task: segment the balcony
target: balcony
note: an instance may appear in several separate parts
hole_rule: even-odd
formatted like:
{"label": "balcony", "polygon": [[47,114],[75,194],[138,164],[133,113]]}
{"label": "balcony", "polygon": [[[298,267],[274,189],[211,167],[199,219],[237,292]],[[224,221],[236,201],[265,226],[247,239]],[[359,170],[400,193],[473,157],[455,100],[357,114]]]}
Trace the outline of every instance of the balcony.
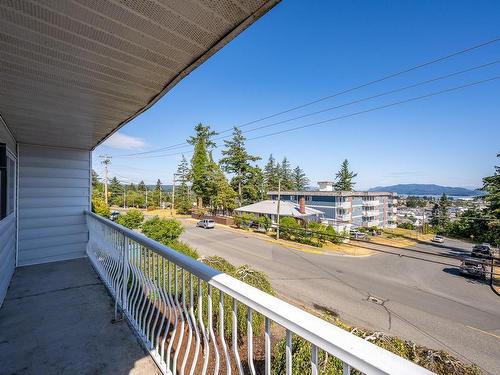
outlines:
{"label": "balcony", "polygon": [[363,212],[363,216],[368,217],[378,217],[380,214],[380,210],[364,210]]}
{"label": "balcony", "polygon": [[[292,337],[297,335],[311,343],[311,370],[318,371],[318,351],[323,350],[342,361],[345,375],[356,369],[367,374],[428,374],[426,370],[302,310],[162,245],[138,233],[131,231],[97,215],[86,212],[86,219],[89,231],[87,258],[26,267],[17,271],[0,316],[0,330],[7,344],[0,353],[0,361],[9,374],[27,368],[39,373],[70,371],[74,373],[105,371],[115,373],[158,373],[205,373],[207,369],[217,373],[229,373],[229,367],[236,373],[249,369],[251,373],[270,374],[272,357],[272,327],[281,326],[284,330],[287,351],[286,362],[287,373],[291,373],[292,363],[291,349]],[[120,317],[124,318],[151,356],[145,355],[136,344],[132,333]],[[245,323],[252,322],[257,314],[263,317],[262,326]],[[240,316],[237,311],[246,311],[242,322]],[[245,334],[238,336],[238,330],[243,328]],[[242,336],[245,342],[237,341]]]}
{"label": "balcony", "polygon": [[[277,4],[278,0],[266,0],[221,2],[215,8],[185,1],[141,6],[141,2],[92,1],[84,5],[77,1],[54,0],[45,3],[12,1],[2,3],[2,38],[3,45],[1,86],[6,100],[0,102],[0,141],[3,159],[9,159],[8,166],[2,165],[2,196],[10,210],[0,218],[0,373],[68,374],[140,374],[271,373],[272,364],[281,359],[286,374],[291,374],[293,365],[292,338],[301,337],[310,344],[310,372],[318,374],[318,358],[325,352],[338,359],[344,375],[355,369],[368,374],[429,374],[424,369],[302,310],[134,232],[87,212],[91,205],[92,151],[123,126],[152,106],[179,82]],[[273,358],[275,327],[281,332],[286,350],[285,359]],[[250,325],[258,315],[262,325]]]}
{"label": "balcony", "polygon": [[363,200],[362,203],[362,205],[368,207],[372,207],[380,205],[380,201],[378,200]]}
{"label": "balcony", "polygon": [[351,202],[347,201],[343,202],[336,202],[335,205],[336,208],[347,209],[351,208]]}
{"label": "balcony", "polygon": [[345,213],[343,214],[339,214],[335,217],[339,220],[337,221],[348,222],[351,220],[351,215],[349,213]]}

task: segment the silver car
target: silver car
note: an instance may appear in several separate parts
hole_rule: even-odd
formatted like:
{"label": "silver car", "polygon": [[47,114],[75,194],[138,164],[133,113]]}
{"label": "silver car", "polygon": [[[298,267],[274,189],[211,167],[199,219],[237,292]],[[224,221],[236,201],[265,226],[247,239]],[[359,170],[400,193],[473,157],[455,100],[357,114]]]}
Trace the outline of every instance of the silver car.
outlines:
{"label": "silver car", "polygon": [[215,226],[215,224],[214,220],[208,219],[204,219],[199,221],[198,220],[197,226],[206,229],[213,229]]}

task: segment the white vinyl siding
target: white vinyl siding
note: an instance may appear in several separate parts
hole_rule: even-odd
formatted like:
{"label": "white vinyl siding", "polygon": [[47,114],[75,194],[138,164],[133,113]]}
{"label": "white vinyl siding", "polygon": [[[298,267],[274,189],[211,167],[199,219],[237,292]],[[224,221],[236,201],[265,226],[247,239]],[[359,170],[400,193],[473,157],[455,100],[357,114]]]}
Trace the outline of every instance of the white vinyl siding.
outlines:
{"label": "white vinyl siding", "polygon": [[15,215],[12,214],[0,221],[0,307],[4,299],[15,268],[15,252],[16,248],[15,244],[16,238],[16,220]]}
{"label": "white vinyl siding", "polygon": [[[8,202],[7,202],[9,209],[6,217],[0,220],[0,307],[1,307],[13,274],[15,267],[16,241],[16,227],[15,204],[15,197],[14,192],[9,191]],[[1,117],[0,118],[0,143],[5,143],[10,152],[15,153],[16,147],[16,142],[11,136],[6,126]],[[11,181],[8,181],[9,189],[12,190],[12,185]],[[8,178],[12,179],[12,174],[9,175]],[[15,185],[15,172],[14,174],[14,187]],[[11,210],[12,207],[15,211]]]}
{"label": "white vinyl siding", "polygon": [[58,148],[52,148],[28,145],[20,145],[19,158],[19,265],[35,264],[81,257],[85,256],[85,250],[88,238],[88,230],[85,222],[84,211],[89,208],[90,196],[90,155],[89,151]]}

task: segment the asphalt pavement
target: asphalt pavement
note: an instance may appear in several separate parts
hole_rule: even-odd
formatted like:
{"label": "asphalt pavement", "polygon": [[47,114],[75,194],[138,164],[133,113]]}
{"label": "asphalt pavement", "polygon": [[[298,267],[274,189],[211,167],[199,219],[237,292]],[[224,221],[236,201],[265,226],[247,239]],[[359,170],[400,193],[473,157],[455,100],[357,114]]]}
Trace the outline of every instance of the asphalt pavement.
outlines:
{"label": "asphalt pavement", "polygon": [[367,257],[356,257],[331,254],[315,254],[294,250],[247,233],[227,229],[220,226],[210,230],[197,228],[193,222],[184,219],[186,230],[181,239],[198,249],[202,255],[220,255],[235,265],[248,264],[268,274],[276,291],[293,301],[320,309],[328,309],[337,313],[347,323],[392,334],[437,349],[444,349],[464,361],[477,364],[485,373],[498,374],[500,367],[500,298],[493,293],[485,281],[461,277],[458,273],[459,260],[448,259],[432,254],[452,251],[426,244],[417,244],[415,250],[422,249],[431,254],[424,254],[378,245],[367,245],[382,251]]}

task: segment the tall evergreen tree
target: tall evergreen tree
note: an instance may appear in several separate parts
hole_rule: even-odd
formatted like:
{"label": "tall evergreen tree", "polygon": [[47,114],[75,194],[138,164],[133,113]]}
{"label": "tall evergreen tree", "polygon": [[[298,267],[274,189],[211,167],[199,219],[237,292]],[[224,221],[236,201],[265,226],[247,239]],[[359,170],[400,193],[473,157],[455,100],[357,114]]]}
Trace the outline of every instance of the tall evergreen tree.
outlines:
{"label": "tall evergreen tree", "polygon": [[298,166],[296,166],[293,171],[292,174],[293,185],[293,189],[298,191],[302,191],[306,189],[308,184],[309,184],[309,180],[303,170]]}
{"label": "tall evergreen tree", "polygon": [[266,190],[277,190],[278,186],[278,179],[279,179],[276,161],[275,160],[272,154],[270,154],[268,161],[265,166],[264,169],[264,178]]}
{"label": "tall evergreen tree", "polygon": [[293,188],[293,180],[291,167],[290,163],[286,157],[284,157],[281,163],[277,167],[279,179],[281,179],[281,190],[292,190]]}
{"label": "tall evergreen tree", "polygon": [[339,171],[336,175],[334,187],[336,191],[353,191],[355,183],[353,182],[353,178],[355,178],[358,174],[349,170],[349,163],[346,158],[342,163]]}
{"label": "tall evergreen tree", "polygon": [[233,211],[237,206],[236,200],[237,202],[238,195],[233,188],[229,183],[220,166],[211,159],[211,166],[210,168],[212,175],[211,181],[213,182],[213,191],[210,204],[211,204],[212,210],[215,214],[222,212],[223,214],[227,214]]}
{"label": "tall evergreen tree", "polygon": [[177,168],[177,174],[179,185],[176,189],[175,204],[178,213],[185,214],[190,211],[192,207],[192,203],[191,198],[189,192],[189,188],[187,184],[188,180],[189,172],[189,168],[188,163],[184,155],[182,155],[182,158]]}
{"label": "tall evergreen tree", "polygon": [[194,146],[194,153],[191,162],[191,167],[189,176],[192,186],[192,190],[196,195],[199,208],[202,208],[204,204],[208,204],[210,200],[212,183],[210,180],[210,162],[208,153],[215,145],[211,138],[217,134],[209,129],[211,128],[200,123],[195,128],[196,135],[191,137],[187,141],[188,143]]}
{"label": "tall evergreen tree", "polygon": [[123,196],[124,188],[116,177],[113,177],[110,181],[108,188],[109,193],[110,195],[109,199],[110,205],[114,205],[123,206],[124,202],[123,201]]}
{"label": "tall evergreen tree", "polygon": [[151,193],[151,204],[152,204],[157,207],[160,207],[163,193],[162,183],[160,179],[157,179],[157,181],[155,187]]}
{"label": "tall evergreen tree", "polygon": [[[494,175],[483,178],[483,185],[482,190],[486,192],[485,201],[489,203],[489,206],[487,210],[490,215],[496,219],[491,223],[500,226],[500,166],[495,166],[495,170]],[[497,157],[500,157],[500,154],[497,154]]]}
{"label": "tall evergreen tree", "polygon": [[246,149],[245,144],[246,139],[243,135],[241,130],[235,127],[233,131],[232,139],[228,140],[224,140],[225,148],[222,152],[223,157],[219,161],[220,165],[224,171],[233,174],[234,176],[231,181],[231,185],[237,190],[239,203],[241,206],[243,199],[243,189],[254,188],[245,186],[252,182],[252,180],[248,178],[252,171],[252,167],[250,163],[261,159],[260,157],[249,154]]}

